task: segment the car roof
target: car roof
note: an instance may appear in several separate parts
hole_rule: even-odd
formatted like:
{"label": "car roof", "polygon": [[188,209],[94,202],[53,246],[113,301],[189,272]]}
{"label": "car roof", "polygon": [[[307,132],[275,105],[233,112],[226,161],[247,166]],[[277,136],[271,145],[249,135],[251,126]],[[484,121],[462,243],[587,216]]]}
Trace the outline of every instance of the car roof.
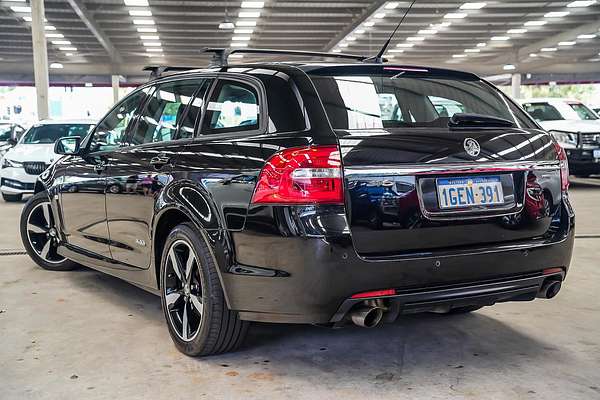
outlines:
{"label": "car roof", "polygon": [[41,120],[35,123],[34,125],[45,125],[66,124],[96,124],[97,120],[87,119],[44,119],[46,120]]}
{"label": "car roof", "polygon": [[565,102],[573,102],[580,103],[584,103],[574,98],[529,98],[527,99],[519,99],[520,104],[521,103],[537,103],[544,102],[548,103]]}

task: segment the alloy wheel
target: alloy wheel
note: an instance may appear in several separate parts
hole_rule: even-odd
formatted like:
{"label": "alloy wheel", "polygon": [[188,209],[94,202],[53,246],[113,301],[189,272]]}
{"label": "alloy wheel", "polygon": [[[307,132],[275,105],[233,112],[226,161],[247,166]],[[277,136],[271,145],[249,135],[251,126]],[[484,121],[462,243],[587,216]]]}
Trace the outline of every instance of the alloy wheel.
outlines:
{"label": "alloy wheel", "polygon": [[179,338],[185,341],[191,341],[196,337],[201,327],[203,311],[202,288],[198,259],[191,245],[183,240],[176,240],[168,250],[165,268],[165,282],[163,286],[166,309],[171,324]]}
{"label": "alloy wheel", "polygon": [[52,212],[50,202],[46,201],[38,204],[32,209],[28,216],[26,229],[27,231],[27,237],[31,246],[37,254],[40,257],[46,262],[56,264],[61,263],[66,259],[58,254],[57,249],[59,242],[58,234]]}

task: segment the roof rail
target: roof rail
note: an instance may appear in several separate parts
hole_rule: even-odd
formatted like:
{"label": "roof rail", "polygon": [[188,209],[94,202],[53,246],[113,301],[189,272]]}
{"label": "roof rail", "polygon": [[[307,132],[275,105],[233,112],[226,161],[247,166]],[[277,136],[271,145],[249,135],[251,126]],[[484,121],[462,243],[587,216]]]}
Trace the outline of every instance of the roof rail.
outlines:
{"label": "roof rail", "polygon": [[213,67],[220,67],[227,66],[227,61],[229,56],[236,53],[249,54],[260,54],[281,55],[300,56],[323,57],[350,59],[363,62],[369,57],[342,53],[334,53],[294,50],[267,49],[251,48],[239,48],[234,49],[224,48],[204,48],[201,52],[209,53],[213,53],[213,57],[210,66]]}
{"label": "roof rail", "polygon": [[156,79],[160,77],[164,74],[168,72],[172,72],[185,71],[194,69],[198,69],[199,67],[172,66],[171,66],[160,65],[156,66],[147,66],[143,68],[143,71],[150,71],[150,80]]}

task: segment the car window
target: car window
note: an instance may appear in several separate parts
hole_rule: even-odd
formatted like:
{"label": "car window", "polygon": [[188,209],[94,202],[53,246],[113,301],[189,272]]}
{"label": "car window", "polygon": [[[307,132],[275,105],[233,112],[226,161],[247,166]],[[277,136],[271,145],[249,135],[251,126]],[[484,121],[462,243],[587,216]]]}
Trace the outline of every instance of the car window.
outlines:
{"label": "car window", "polygon": [[437,96],[428,96],[429,99],[434,106],[437,112],[440,117],[451,117],[457,113],[464,113],[466,109],[464,105],[457,101],[452,100]]}
{"label": "car window", "polygon": [[258,96],[256,90],[250,86],[243,83],[224,80],[218,83],[207,106],[207,114],[205,120],[205,128],[202,133],[214,134],[230,132],[235,132],[255,130],[259,128],[259,109]]}
{"label": "car window", "polygon": [[598,116],[586,106],[582,103],[570,102],[569,105],[578,115],[580,119],[585,120],[597,120]]}
{"label": "car window", "polygon": [[22,140],[22,144],[51,144],[62,137],[75,136],[83,137],[86,136],[93,124],[49,124],[47,125],[41,125],[33,126],[24,136]]}
{"label": "car window", "polygon": [[195,122],[199,120],[203,104],[205,94],[210,86],[212,80],[204,80],[199,90],[195,94],[179,124],[179,128],[177,138],[180,139],[190,138],[194,136]]}
{"label": "car window", "polygon": [[0,124],[0,141],[6,141],[10,139],[11,139],[12,131],[12,125],[8,124]]}
{"label": "car window", "polygon": [[[190,80],[170,82],[158,86],[146,103],[132,134],[130,144],[135,145],[175,140],[178,127],[184,120],[186,108],[191,102],[195,92],[203,85],[204,80],[200,79],[196,80]],[[190,122],[186,122],[189,127]]]}
{"label": "car window", "polygon": [[564,120],[564,118],[556,108],[548,103],[527,103],[522,106],[535,120],[540,121],[547,121]]}
{"label": "car window", "polygon": [[122,145],[125,139],[126,131],[128,125],[133,118],[135,112],[146,97],[149,87],[137,92],[128,97],[120,103],[99,123],[91,139],[89,148],[91,152],[100,151],[106,151],[114,149]]}

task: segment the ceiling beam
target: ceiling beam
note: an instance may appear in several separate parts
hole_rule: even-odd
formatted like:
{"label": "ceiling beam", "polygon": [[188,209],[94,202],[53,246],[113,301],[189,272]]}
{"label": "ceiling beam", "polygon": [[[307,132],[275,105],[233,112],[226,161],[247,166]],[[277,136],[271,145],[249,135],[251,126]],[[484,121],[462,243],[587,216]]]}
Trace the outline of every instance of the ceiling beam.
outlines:
{"label": "ceiling beam", "polygon": [[354,21],[327,43],[323,49],[324,51],[329,52],[341,41],[348,35],[375,13],[381,7],[385,4],[387,0],[376,0],[368,7],[358,16],[353,20]]}
{"label": "ceiling beam", "polygon": [[106,51],[110,58],[112,63],[121,64],[123,61],[121,56],[108,37],[102,30],[94,19],[92,15],[83,4],[82,0],[67,0],[75,12],[89,29]]}

